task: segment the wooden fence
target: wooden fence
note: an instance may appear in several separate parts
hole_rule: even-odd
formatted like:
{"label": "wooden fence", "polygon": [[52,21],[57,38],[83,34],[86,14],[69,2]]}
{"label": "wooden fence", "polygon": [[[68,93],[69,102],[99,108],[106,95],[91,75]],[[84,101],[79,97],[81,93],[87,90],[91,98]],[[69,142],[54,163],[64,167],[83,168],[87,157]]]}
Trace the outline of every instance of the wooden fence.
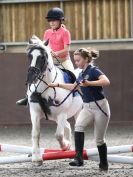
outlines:
{"label": "wooden fence", "polygon": [[78,40],[101,39],[114,39],[131,38],[131,8],[130,6],[131,0],[70,0],[66,1],[53,1],[49,2],[45,1],[41,2],[33,2],[27,3],[29,2],[11,3],[4,3],[0,2],[0,42],[23,42],[28,41],[32,34],[35,34],[41,38],[42,38],[44,30],[48,29],[48,24],[45,17],[49,9],[56,6],[63,8],[65,15],[65,23],[67,27],[70,31],[72,36],[72,40]]}
{"label": "wooden fence", "polygon": [[[132,80],[133,76],[133,50],[113,50],[105,51],[101,50],[100,53],[100,58],[96,61],[96,65],[98,65],[109,78],[111,83],[110,87],[105,87],[105,93],[109,101],[111,109],[111,122],[124,124],[127,123],[133,126],[133,97],[132,99],[133,91],[133,84]],[[18,106],[14,103],[19,99],[25,96],[27,88],[25,84],[27,71],[28,67],[25,53],[4,53],[0,55],[0,80],[1,84],[0,89],[0,125],[7,124],[26,124],[31,122],[30,119],[29,111],[28,107]],[[73,56],[73,52],[71,52],[71,56]]]}

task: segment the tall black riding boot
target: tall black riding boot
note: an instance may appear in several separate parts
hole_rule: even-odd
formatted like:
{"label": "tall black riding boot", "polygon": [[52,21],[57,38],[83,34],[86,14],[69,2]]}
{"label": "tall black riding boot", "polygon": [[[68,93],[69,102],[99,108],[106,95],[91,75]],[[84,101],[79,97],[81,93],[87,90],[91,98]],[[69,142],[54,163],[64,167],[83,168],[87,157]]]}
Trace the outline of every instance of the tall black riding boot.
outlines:
{"label": "tall black riding boot", "polygon": [[75,157],[73,161],[68,164],[71,166],[83,166],[84,162],[83,161],[83,154],[84,140],[84,132],[75,132],[75,149],[76,153]]}
{"label": "tall black riding boot", "polygon": [[24,98],[23,98],[17,101],[16,103],[17,105],[21,105],[26,106],[28,103],[28,98],[26,97]]}
{"label": "tall black riding boot", "polygon": [[108,166],[107,155],[107,147],[105,142],[103,145],[99,146],[97,146],[99,154],[100,161],[99,168],[101,171],[107,171],[108,170]]}

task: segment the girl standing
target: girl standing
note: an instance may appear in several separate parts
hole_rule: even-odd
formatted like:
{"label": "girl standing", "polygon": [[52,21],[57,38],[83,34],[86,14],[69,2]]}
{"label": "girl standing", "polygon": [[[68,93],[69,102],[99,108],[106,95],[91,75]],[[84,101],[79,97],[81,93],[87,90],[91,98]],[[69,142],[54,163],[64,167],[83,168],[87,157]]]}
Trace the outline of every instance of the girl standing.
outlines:
{"label": "girl standing", "polygon": [[82,71],[79,75],[77,82],[77,83],[71,84],[57,83],[53,83],[49,84],[49,86],[54,87],[60,87],[66,89],[73,90],[77,84],[77,89],[80,88],[82,92],[83,96],[82,95],[84,104],[83,108],[79,114],[75,124],[75,131],[74,135],[75,141],[75,147],[76,155],[74,159],[74,160],[69,163],[70,166],[82,166],[84,163],[83,159],[84,137],[85,128],[90,124],[93,122],[94,124],[94,129],[95,139],[99,154],[100,161],[99,168],[101,170],[108,170],[107,151],[107,146],[105,140],[105,136],[109,121],[110,117],[110,110],[109,105],[104,92],[103,87],[109,85],[110,83],[109,79],[107,77],[98,67],[94,66],[94,59],[95,59],[99,56],[99,52],[97,50],[90,48],[79,48],[81,49],[77,49],[74,53],[74,58],[75,64],[78,68],[82,69]]}

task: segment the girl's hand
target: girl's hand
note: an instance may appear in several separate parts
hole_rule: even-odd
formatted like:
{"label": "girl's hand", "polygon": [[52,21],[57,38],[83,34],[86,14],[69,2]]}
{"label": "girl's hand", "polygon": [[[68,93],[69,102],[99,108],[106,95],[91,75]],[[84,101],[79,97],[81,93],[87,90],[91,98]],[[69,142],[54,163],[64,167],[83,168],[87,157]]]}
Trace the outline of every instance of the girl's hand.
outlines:
{"label": "girl's hand", "polygon": [[86,87],[89,86],[89,81],[87,80],[83,80],[80,84],[80,86]]}

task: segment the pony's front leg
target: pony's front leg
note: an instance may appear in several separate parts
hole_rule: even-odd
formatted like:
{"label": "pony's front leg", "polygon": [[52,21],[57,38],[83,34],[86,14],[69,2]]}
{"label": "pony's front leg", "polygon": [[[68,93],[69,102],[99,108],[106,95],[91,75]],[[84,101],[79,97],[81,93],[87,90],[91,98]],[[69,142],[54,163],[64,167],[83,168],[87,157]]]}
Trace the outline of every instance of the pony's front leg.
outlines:
{"label": "pony's front leg", "polygon": [[40,137],[40,118],[39,114],[37,115],[33,110],[31,114],[32,128],[32,162],[35,162],[38,166],[41,165],[42,165],[43,161],[42,162],[42,157],[40,151],[39,143]]}
{"label": "pony's front leg", "polygon": [[62,113],[58,115],[57,118],[57,127],[55,135],[57,140],[58,140],[59,143],[62,150],[69,150],[71,147],[71,128],[70,124],[67,120],[67,115],[66,113]]}

